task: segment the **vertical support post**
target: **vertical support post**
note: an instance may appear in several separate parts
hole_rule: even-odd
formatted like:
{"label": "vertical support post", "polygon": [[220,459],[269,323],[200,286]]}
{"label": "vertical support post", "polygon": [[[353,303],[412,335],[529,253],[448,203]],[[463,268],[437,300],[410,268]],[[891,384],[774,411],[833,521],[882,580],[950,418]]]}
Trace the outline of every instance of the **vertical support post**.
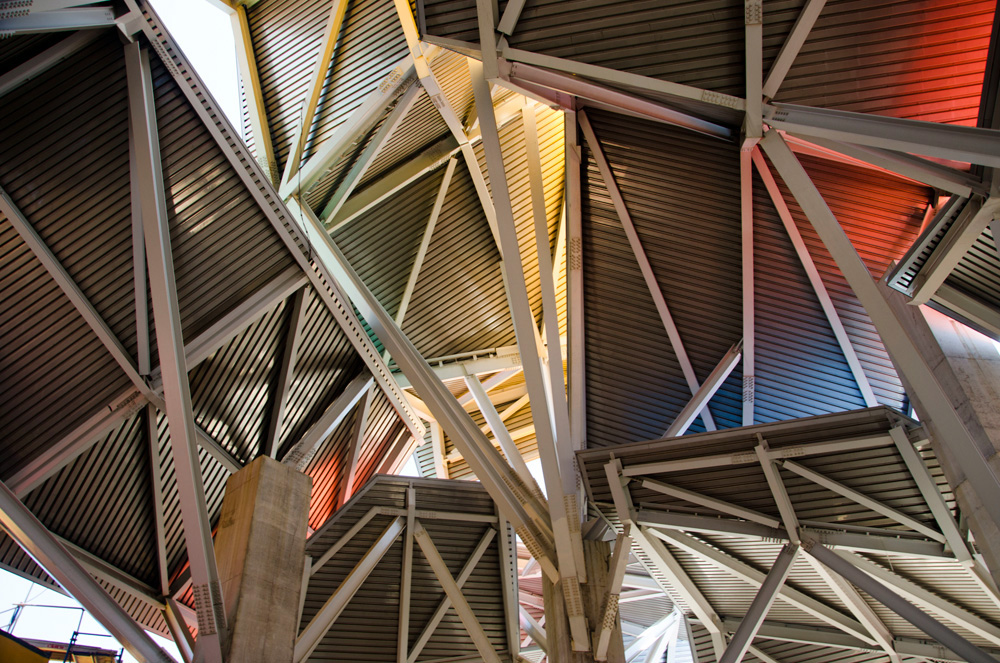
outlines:
{"label": "vertical support post", "polygon": [[397,663],[406,663],[408,655],[410,610],[410,604],[412,584],[412,569],[416,500],[415,490],[412,484],[406,490],[406,504],[407,508],[406,525],[404,533],[401,576],[397,649]]}
{"label": "vertical support post", "polygon": [[430,422],[432,452],[433,456],[436,476],[441,479],[449,479],[450,475],[448,467],[442,430],[439,424],[435,421]]}
{"label": "vertical support post", "polygon": [[130,124],[135,138],[136,173],[140,180],[142,216],[159,356],[165,403],[176,470],[176,480],[197,608],[199,633],[195,653],[211,663],[222,663],[227,634],[223,602],[202,481],[175,282],[155,113],[155,102],[148,53],[135,41],[124,46],[129,95]]}
{"label": "vertical support post", "polygon": [[753,148],[762,136],[762,89],[763,85],[762,56],[763,0],[744,0],[745,16],[745,66],[746,88],[746,108],[743,129],[742,151],[747,151]]}
{"label": "vertical support post", "polygon": [[154,406],[147,404],[145,411],[146,432],[148,441],[148,452],[150,456],[150,480],[152,488],[153,512],[154,523],[156,534],[158,567],[161,593],[165,596],[169,596],[170,590],[168,561],[166,555],[165,522],[161,471],[159,459],[159,444],[157,420],[157,412]]}
{"label": "vertical support post", "polygon": [[585,448],[586,431],[585,320],[584,316],[583,243],[581,196],[581,149],[578,143],[578,129],[576,111],[566,111],[564,122],[565,150],[565,194],[567,237],[567,266],[568,344],[569,404],[574,450]]}
{"label": "vertical support post", "polygon": [[129,125],[129,134],[130,192],[133,248],[133,276],[136,324],[137,364],[138,371],[141,376],[148,376],[151,370],[150,343],[146,273],[146,259],[142,221],[141,194],[138,185],[138,176],[136,172],[135,138],[132,126]]}
{"label": "vertical support post", "polygon": [[590,648],[589,637],[580,594],[580,574],[575,547],[581,546],[579,515],[574,508],[571,514],[567,504],[575,508],[575,492],[569,495],[565,489],[571,485],[575,491],[576,475],[571,456],[561,458],[551,424],[540,363],[535,359],[537,355],[537,330],[529,303],[498,130],[488,83],[480,64],[471,60],[469,66],[476,105],[478,111],[505,266],[509,287],[510,306],[517,340],[521,353],[526,384],[531,399],[535,430],[546,486],[559,574],[569,615],[575,650],[587,652]]}
{"label": "vertical support post", "polygon": [[740,154],[740,176],[742,279],[743,339],[743,395],[742,422],[744,426],[754,425],[755,393],[755,302],[753,220],[753,202],[751,152],[743,150]]}

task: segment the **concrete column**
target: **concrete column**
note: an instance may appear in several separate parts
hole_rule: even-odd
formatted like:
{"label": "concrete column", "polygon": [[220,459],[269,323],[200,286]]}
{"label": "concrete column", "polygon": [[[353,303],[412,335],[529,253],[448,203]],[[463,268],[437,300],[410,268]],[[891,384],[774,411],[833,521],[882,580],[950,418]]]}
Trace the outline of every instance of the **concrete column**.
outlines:
{"label": "concrete column", "polygon": [[297,620],[301,587],[311,483],[311,478],[266,456],[261,456],[228,479],[215,542],[215,548],[226,611],[231,629],[231,639],[227,660],[244,663],[291,663],[298,626]]}
{"label": "concrete column", "polygon": [[[888,299],[897,316],[908,327],[908,332],[951,400],[951,404],[962,420],[969,433],[986,458],[992,471],[1000,475],[1000,356],[991,340],[944,315],[925,306],[915,307],[905,303],[901,295],[894,293]],[[931,437],[931,445],[957,498],[959,506],[974,536],[976,545],[995,581],[1000,585],[1000,529],[984,509],[983,502],[967,480],[952,452],[945,436],[938,434],[934,421],[925,419],[924,423]],[[914,398],[914,408],[919,416],[925,416],[926,409]],[[900,372],[907,394],[914,395],[905,376]]]}
{"label": "concrete column", "polygon": [[[591,663],[595,661],[592,649],[594,643],[590,643],[591,652],[573,652],[566,608],[561,583],[552,584],[543,574],[543,589],[546,620],[545,624],[548,649],[548,660],[552,663]],[[584,540],[583,545],[588,582],[580,586],[589,631],[592,636],[601,619],[609,578],[610,546],[608,542]],[[607,663],[625,663],[625,656],[619,617],[616,617],[616,623],[607,657]]]}

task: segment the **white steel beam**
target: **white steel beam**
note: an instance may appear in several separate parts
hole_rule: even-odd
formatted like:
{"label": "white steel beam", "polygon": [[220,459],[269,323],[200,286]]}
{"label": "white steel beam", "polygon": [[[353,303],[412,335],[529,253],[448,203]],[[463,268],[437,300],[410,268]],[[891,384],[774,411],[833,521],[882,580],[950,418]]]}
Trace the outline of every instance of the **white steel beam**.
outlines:
{"label": "white steel beam", "polygon": [[[450,598],[446,595],[438,606],[434,613],[425,626],[410,652],[406,663],[416,663],[424,647],[447,612],[452,606]],[[466,562],[455,582],[459,589],[463,587],[486,551],[496,534],[496,530],[490,527],[486,531],[478,543],[472,554]]]}
{"label": "white steel beam", "polygon": [[536,620],[531,615],[523,606],[519,606],[519,623],[531,640],[536,643],[543,652],[548,652],[548,646],[546,633],[544,627]]}
{"label": "white steel beam", "polygon": [[[534,226],[534,233],[542,301],[544,337],[550,340],[545,346],[545,360],[544,384],[546,388],[547,400],[561,463],[572,463],[572,444],[568,406],[564,378],[563,361],[559,333],[558,309],[546,211],[536,109],[533,104],[526,104],[522,109],[523,123]],[[585,568],[581,544],[577,561],[578,568]]]}
{"label": "white steel beam", "polygon": [[158,138],[153,87],[148,52],[134,41],[125,46],[126,73],[128,81],[130,120],[135,141],[136,171],[141,183],[142,197],[142,216],[161,372],[163,379],[165,410],[168,418],[176,481],[197,608],[199,631],[196,653],[212,663],[222,663],[227,627],[197,449],[197,433],[193,415],[176,288]]}
{"label": "white steel beam", "polygon": [[[753,464],[759,462],[755,451],[712,455],[674,461],[668,461],[630,465],[623,469],[623,475],[627,477],[685,471],[739,464]],[[826,442],[795,445],[769,450],[767,455],[774,460],[825,454],[850,452],[893,445],[892,439],[887,433],[869,436]]]}
{"label": "white steel beam", "polygon": [[943,543],[946,539],[942,533],[931,528],[899,511],[861,493],[845,485],[797,463],[788,459],[778,461],[778,465],[818,485],[847,498],[865,507],[883,515],[932,539]]}
{"label": "white steel beam", "polygon": [[509,36],[513,34],[517,22],[527,0],[510,0],[507,4],[497,26],[497,31]]}
{"label": "white steel beam", "polygon": [[7,532],[41,567],[88,610],[131,654],[144,663],[170,663],[171,658],[157,646],[145,632],[104,590],[90,575],[76,559],[4,484],[0,481],[0,523]]}
{"label": "white steel beam", "polygon": [[368,576],[392,545],[406,525],[403,517],[397,517],[387,525],[379,537],[362,557],[312,619],[303,629],[295,641],[293,660],[297,663],[307,660],[337,619]]}
{"label": "white steel beam", "polygon": [[[1000,645],[1000,629],[985,620],[906,579],[857,554],[837,550],[834,555],[856,567],[900,595],[906,600],[959,626],[996,645]],[[846,578],[862,589],[866,588],[851,578]],[[825,559],[819,559],[825,564]],[[833,568],[829,563],[828,567]]]}
{"label": "white steel beam", "polygon": [[859,622],[864,625],[872,637],[889,657],[892,663],[902,663],[899,654],[894,650],[893,635],[874,611],[867,603],[854,586],[828,569],[811,555],[807,555],[806,559],[817,573],[837,596],[844,603]]}
{"label": "white steel beam", "polygon": [[625,660],[628,662],[635,660],[640,653],[654,646],[657,641],[675,624],[680,617],[680,612],[676,606],[672,611],[643,630],[633,641],[625,651]]}
{"label": "white steel beam", "polygon": [[[697,394],[701,386],[698,380],[666,301],[640,240],[602,148],[589,122],[586,113],[581,111],[578,115],[579,123],[591,151],[595,159],[618,216],[640,268],[647,287],[653,300],[692,395]],[[713,419],[707,406],[700,411],[706,429],[711,431],[716,429]],[[746,335],[744,341],[744,362],[746,357]]]}
{"label": "white steel beam", "polygon": [[530,65],[536,68],[543,68],[575,77],[583,77],[619,86],[626,86],[679,99],[691,100],[738,110],[745,110],[745,101],[738,97],[664,80],[562,58],[516,49],[505,46],[501,53],[504,59],[517,64]]}
{"label": "white steel beam", "polygon": [[851,341],[806,245],[802,237],[780,190],[761,152],[755,148],[753,155],[754,163],[786,231],[840,347],[864,399],[867,407],[874,407],[879,404]]}
{"label": "white steel beam", "polygon": [[297,357],[303,334],[306,316],[309,304],[311,289],[303,288],[295,293],[290,300],[289,323],[288,331],[284,336],[285,341],[278,370],[278,378],[272,395],[270,417],[265,435],[263,453],[275,459],[279,448],[288,390],[293,379]]}
{"label": "white steel beam", "polygon": [[977,240],[990,223],[995,220],[1000,212],[1000,203],[974,195],[967,203],[928,257],[915,278],[912,287],[911,304],[916,305],[928,302]]}
{"label": "white steel beam", "polygon": [[421,90],[418,86],[410,85],[389,112],[382,124],[343,177],[340,183],[320,215],[328,225],[350,197],[381,150],[399,127],[408,112],[416,101]]}
{"label": "white steel beam", "polygon": [[321,416],[284,455],[281,462],[301,471],[305,469],[316,453],[320,445],[328,438],[356,404],[367,394],[374,378],[364,371],[346,386],[344,390],[326,409]]}
{"label": "white steel beam", "polygon": [[164,506],[160,458],[159,439],[156,409],[151,405],[146,405],[145,412],[146,435],[148,442],[150,481],[152,492],[153,516],[156,540],[157,559],[160,583],[159,588],[161,593],[165,596],[169,595],[169,583],[170,570],[168,566],[166,547]]}
{"label": "white steel beam", "polygon": [[392,70],[364,100],[361,104],[335,132],[315,149],[306,163],[299,164],[290,152],[278,194],[287,201],[292,195],[301,196],[315,184],[343,154],[347,149],[365,136],[384,114],[385,110],[398,96],[400,87],[411,85],[414,81],[412,57],[407,56]]}
{"label": "white steel beam", "polygon": [[907,621],[952,651],[971,663],[995,663],[995,659],[947,627],[925,613],[876,580],[871,577],[831,550],[811,540],[805,544],[807,552],[829,568],[865,592]]}
{"label": "white steel beam", "polygon": [[381,513],[380,507],[372,507],[343,535],[321,556],[312,563],[310,570],[310,575],[314,575],[318,571],[341,549],[377,515]]}
{"label": "white steel beam", "polygon": [[486,420],[487,424],[498,442],[507,460],[528,487],[540,496],[542,494],[535,481],[520,452],[496,409],[479,379],[474,376],[465,376],[465,382],[478,407]]}
{"label": "white steel beam", "polygon": [[826,3],[826,0],[807,0],[800,12],[792,29],[785,41],[777,57],[773,62],[762,88],[763,96],[769,99],[774,97],[802,47]]}
{"label": "white steel beam", "polygon": [[932,299],[937,303],[947,308],[986,330],[996,337],[1000,337],[1000,312],[996,308],[945,283],[940,286]]}
{"label": "white steel beam", "polygon": [[947,439],[956,461],[983,503],[985,511],[995,523],[1000,523],[1000,479],[991,468],[989,459],[972,438],[933,371],[910,337],[907,329],[892,309],[841,226],[804,170],[777,132],[770,131],[761,143],[834,259],[874,324],[896,367],[903,374],[913,390],[915,398],[925,410],[922,415],[933,423],[940,435]]}
{"label": "white steel beam", "polygon": [[12,16],[0,19],[0,34],[10,35],[104,28],[114,26],[115,22],[114,10],[110,7],[97,7],[95,8],[71,8],[33,13],[21,16]]}
{"label": "white steel beam", "polygon": [[431,444],[435,470],[435,477],[442,479],[449,479],[450,475],[442,430],[439,424],[435,421],[430,421],[431,439]]}
{"label": "white steel beam", "polygon": [[184,617],[175,599],[168,597],[166,601],[166,607],[162,612],[164,620],[167,624],[168,629],[184,663],[194,663],[194,649],[195,643]]}
{"label": "white steel beam", "polygon": [[780,521],[768,515],[699,493],[673,486],[663,482],[646,478],[642,478],[641,483],[643,487],[666,495],[674,497],[740,518],[759,523],[768,527],[777,528],[781,526]]}
{"label": "white steel beam", "polygon": [[406,526],[404,533],[402,566],[400,574],[400,592],[397,637],[397,663],[406,663],[408,656],[410,605],[412,586],[412,571],[416,500],[416,492],[412,484],[406,490],[406,505],[407,509]]}
{"label": "white steel beam", "polygon": [[327,23],[305,95],[303,99],[299,122],[291,144],[282,178],[282,185],[286,184],[299,170],[302,155],[309,138],[323,88],[342,26],[349,0],[333,0]]}
{"label": "white steel beam", "polygon": [[799,544],[799,523],[792,503],[781,479],[779,469],[775,461],[770,456],[768,443],[758,432],[757,436],[759,443],[755,450],[761,467],[765,475],[769,488],[776,503],[785,529],[789,536],[792,543]]}
{"label": "white steel beam", "polygon": [[[632,546],[632,538],[624,534],[618,534],[609,564],[608,587],[605,593],[601,616],[600,623],[594,634],[593,639],[594,658],[599,661],[606,660],[612,636],[618,617],[618,605]],[[661,595],[658,586],[654,595]]]}
{"label": "white steel beam", "polygon": [[788,104],[765,105],[764,118],[772,126],[796,135],[822,138],[951,160],[995,167],[1000,166],[1000,130],[944,124],[845,111],[807,107]]}
{"label": "white steel beam", "polygon": [[500,663],[500,659],[475,615],[464,596],[460,587],[451,575],[446,563],[431,540],[429,534],[417,520],[414,525],[415,529],[413,534],[416,541],[463,624],[483,660],[489,663]]}
{"label": "white steel beam", "polygon": [[674,421],[664,433],[663,438],[683,435],[701,412],[707,405],[738,364],[743,356],[743,344],[741,340],[731,348],[716,366],[687,404],[677,416]]}
{"label": "white steel beam", "polygon": [[274,187],[278,185],[280,175],[274,150],[263,92],[257,67],[245,4],[239,3],[230,15],[236,49],[237,65],[245,96],[258,164],[267,176]]}
{"label": "white steel beam", "polygon": [[740,150],[740,196],[741,218],[741,255],[743,364],[742,425],[751,427],[755,422],[755,312],[756,306],[755,295],[753,199],[751,153],[746,150]]}
{"label": "white steel beam", "polygon": [[[289,201],[292,210],[282,204],[277,193],[242,141],[236,136],[196,74],[183,57],[182,52],[163,29],[155,11],[143,0],[124,0],[132,12],[142,15],[144,33],[149,41],[157,45],[158,52],[167,54],[172,77],[206,127],[241,180],[297,263],[306,275],[352,345],[367,365],[392,406],[415,438],[420,439],[425,431],[419,420],[410,408],[352,308],[340,290],[341,286],[331,271],[327,254],[322,258],[310,251],[311,237],[325,234],[324,229],[306,235],[300,222],[311,210],[303,211],[293,199]],[[395,72],[388,77],[387,85],[393,86],[398,79]],[[317,222],[310,217],[309,226]]]}
{"label": "white steel beam", "polygon": [[581,153],[578,137],[579,129],[575,112],[566,112],[564,120],[565,159],[565,185],[564,197],[566,209],[566,281],[568,344],[568,392],[573,448],[579,450],[585,447],[586,427],[585,320],[584,316],[582,204],[581,199]]}
{"label": "white steel beam", "polygon": [[720,660],[720,663],[739,663],[747,652],[757,631],[787,578],[799,549],[797,545],[785,544],[760,586],[758,591]]}
{"label": "white steel beam", "polygon": [[[578,567],[578,560],[583,558],[578,515],[575,508],[576,476],[568,443],[562,446],[563,454],[552,426],[544,385],[545,378],[538,360],[537,331],[529,300],[498,130],[488,83],[476,62],[471,60],[469,64],[475,101],[479,115],[484,148],[497,220],[497,225],[508,287],[508,296],[516,337],[523,358],[523,370],[532,408],[532,415],[547,493],[558,566],[558,575],[562,582],[574,651],[588,651],[590,647],[579,587],[584,569]],[[573,492],[566,492],[571,485]]]}
{"label": "white steel beam", "polygon": [[746,91],[745,112],[743,130],[742,150],[747,150],[755,146],[763,134],[762,117],[763,56],[762,52],[763,30],[763,0],[744,0],[745,40],[745,69]]}
{"label": "white steel beam", "polygon": [[830,158],[839,155],[846,157],[859,165],[869,165],[962,197],[968,197],[975,193],[987,193],[988,187],[971,174],[939,163],[908,154],[813,137],[808,141],[786,137],[786,140],[797,152],[807,146],[815,146],[815,154],[824,158]]}
{"label": "white steel beam", "polygon": [[4,95],[30,80],[37,77],[64,60],[71,57],[81,49],[101,36],[101,30],[82,30],[77,32],[0,76],[0,96]]}
{"label": "white steel beam", "polygon": [[139,179],[136,171],[137,167],[135,139],[131,125],[129,127],[130,194],[132,229],[133,287],[136,330],[137,360],[138,373],[143,376],[148,376],[151,370],[150,343],[150,333],[147,286],[145,244],[141,213],[141,191],[139,187]]}
{"label": "white steel beam", "polygon": [[147,385],[127,351],[78,285],[4,189],[0,188],[0,210],[12,225],[26,245],[43,266],[61,290],[138,390],[148,399],[162,404],[162,400]]}
{"label": "white steel beam", "polygon": [[358,461],[363,443],[374,393],[373,381],[369,380],[363,395],[357,406],[356,416],[351,436],[348,441],[349,449],[344,461],[345,473],[344,479],[340,489],[337,503],[338,507],[343,507],[355,492],[355,481]]}
{"label": "white steel beam", "polygon": [[[765,580],[766,574],[735,558],[715,546],[711,546],[688,534],[679,532],[666,532],[658,530],[649,530],[653,536],[666,541],[708,562],[723,571],[753,586],[760,587]],[[826,623],[870,644],[876,644],[863,625],[849,618],[830,606],[788,586],[782,586],[779,590],[778,597],[783,601]]]}
{"label": "white steel beam", "polygon": [[435,227],[446,198],[448,189],[457,164],[456,156],[451,156],[448,161],[437,195],[412,267],[394,320],[398,326],[402,327],[407,309],[414,292],[417,281],[432,238]]}
{"label": "white steel beam", "polygon": [[[539,85],[571,95],[610,106],[621,112],[632,113],[648,119],[690,129],[704,134],[721,138],[732,138],[733,131],[721,125],[688,115],[656,103],[602,86],[574,76],[522,63],[501,61],[500,66],[501,77],[519,85],[526,83]],[[740,105],[742,110],[742,99]]]}
{"label": "white steel beam", "polygon": [[453,136],[448,136],[421,151],[419,155],[405,162],[363,188],[349,198],[334,217],[328,220],[329,229],[333,231],[345,225],[376,206],[396,195],[410,184],[453,159],[460,148]]}

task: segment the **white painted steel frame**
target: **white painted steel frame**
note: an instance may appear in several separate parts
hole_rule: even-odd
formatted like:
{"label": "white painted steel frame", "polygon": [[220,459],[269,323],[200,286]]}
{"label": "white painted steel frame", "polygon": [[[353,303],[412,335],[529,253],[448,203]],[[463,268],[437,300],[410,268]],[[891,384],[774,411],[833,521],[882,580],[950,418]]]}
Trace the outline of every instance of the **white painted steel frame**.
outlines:
{"label": "white painted steel frame", "polygon": [[663,438],[683,435],[723,384],[742,359],[743,355],[743,344],[742,340],[728,351],[716,366],[682,410],[664,433]]}
{"label": "white painted steel frame", "polygon": [[295,293],[290,300],[289,325],[278,369],[278,376],[272,396],[270,417],[263,442],[262,453],[276,459],[279,450],[280,438],[282,430],[288,391],[294,376],[297,357],[302,339],[311,290],[303,287]]}
{"label": "white painted steel frame", "polygon": [[772,64],[762,88],[762,95],[769,99],[774,97],[802,47],[826,3],[826,0],[806,0],[805,4],[800,11],[796,21]]}
{"label": "white painted steel frame", "polygon": [[243,86],[253,139],[258,163],[273,186],[278,186],[280,174],[273,146],[269,123],[251,37],[246,5],[241,3],[232,10],[230,15],[235,43],[238,69]]}
{"label": "white painted steel frame", "polygon": [[755,400],[756,396],[755,373],[756,356],[755,345],[755,314],[756,310],[755,291],[753,198],[751,154],[748,150],[741,150],[739,157],[740,171],[741,248],[742,318],[743,350],[742,354],[743,372],[742,407],[742,426],[752,426],[755,422]]}
{"label": "white painted steel frame", "polygon": [[197,449],[197,434],[193,415],[176,289],[156,120],[153,86],[148,52],[134,41],[124,47],[129,95],[130,124],[135,142],[136,172],[141,183],[142,197],[142,217],[160,365],[163,378],[165,410],[168,420],[175,467],[175,477],[197,606],[199,632],[195,654],[212,663],[222,663],[224,646],[227,639],[227,625]]}

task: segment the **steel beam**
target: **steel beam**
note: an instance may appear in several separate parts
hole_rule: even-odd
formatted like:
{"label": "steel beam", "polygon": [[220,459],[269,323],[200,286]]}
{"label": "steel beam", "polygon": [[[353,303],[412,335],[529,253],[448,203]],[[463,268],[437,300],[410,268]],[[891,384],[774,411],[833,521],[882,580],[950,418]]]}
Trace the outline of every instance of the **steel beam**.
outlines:
{"label": "steel beam", "polygon": [[380,507],[372,507],[343,535],[320,557],[313,562],[310,569],[310,575],[314,575],[318,571],[341,549],[377,515],[381,513]]}
{"label": "steel beam", "polygon": [[927,303],[975,243],[983,232],[1000,214],[1000,204],[994,200],[985,199],[975,194],[966,204],[927,258],[917,274],[911,287],[911,305]]}
{"label": "steel beam", "polygon": [[887,517],[934,540],[945,542],[945,538],[943,534],[931,528],[899,511],[825,476],[820,473],[803,466],[793,461],[787,460],[778,461],[778,465],[818,485],[847,498],[863,506]]}
{"label": "steel beam", "polygon": [[[668,542],[702,559],[723,571],[753,586],[760,587],[766,578],[766,574],[737,559],[715,546],[711,546],[687,534],[651,530],[652,535]],[[781,586],[777,594],[783,601],[842,631],[871,644],[876,644],[863,625],[847,617],[832,607],[788,586]]]}
{"label": "steel beam", "polygon": [[387,114],[384,121],[346,173],[342,176],[341,181],[320,215],[328,225],[350,197],[381,150],[399,127],[406,115],[417,100],[421,90],[418,86],[410,85]]}
{"label": "steel beam", "polygon": [[135,386],[147,399],[162,403],[161,399],[147,385],[134,363],[130,355],[72,277],[4,189],[0,187],[0,210],[18,233],[26,245],[43,266],[87,324]]}
{"label": "steel beam", "polygon": [[302,288],[293,295],[290,303],[289,320],[287,332],[284,336],[284,345],[278,371],[278,378],[272,394],[270,416],[261,452],[275,459],[278,454],[288,390],[292,382],[297,358],[303,334],[311,289]]}
{"label": "steel beam", "polygon": [[415,519],[416,499],[416,492],[412,484],[406,490],[406,504],[407,508],[406,525],[404,533],[402,566],[400,574],[400,592],[397,637],[397,663],[406,663],[408,656],[410,605],[412,586],[412,574]]}
{"label": "steel beam", "polygon": [[449,479],[450,475],[442,430],[440,426],[435,420],[430,423],[431,435],[431,443],[436,477],[442,479]]}
{"label": "steel beam", "polygon": [[772,126],[795,135],[821,138],[957,161],[996,167],[1000,165],[1000,130],[944,124],[846,111],[806,107],[789,104],[771,104],[764,107],[764,119]]}
{"label": "steel beam", "polygon": [[527,0],[510,0],[507,4],[497,26],[497,31],[509,36],[513,34],[517,22]]}
{"label": "steel beam", "polygon": [[303,629],[296,639],[292,660],[298,663],[307,660],[337,619],[368,576],[392,545],[406,525],[403,517],[397,517],[385,528],[378,538],[344,579],[312,619]]}
{"label": "steel beam", "polygon": [[[579,526],[579,516],[575,508],[576,477],[568,442],[561,449],[552,426],[545,390],[543,373],[538,359],[537,330],[529,300],[498,130],[488,83],[474,61],[469,63],[475,101],[479,115],[487,166],[496,214],[498,231],[508,287],[508,297],[517,340],[523,360],[523,370],[531,404],[536,436],[547,493],[558,566],[558,577],[562,582],[574,651],[588,651],[590,647],[579,587],[580,580],[586,576],[583,569],[578,567],[578,560],[582,559],[582,545]],[[567,486],[573,486],[574,492],[567,492]]]}
{"label": "steel beam", "polygon": [[[616,182],[610,166],[604,155],[603,150],[589,122],[586,113],[581,111],[578,115],[578,120],[591,152],[595,159],[618,216],[639,266],[645,282],[653,300],[692,395],[696,395],[701,387],[663,294],[641,242]],[[706,429],[710,431],[717,429],[707,406],[700,411]]]}
{"label": "steel beam", "polygon": [[70,8],[48,11],[31,13],[21,16],[13,16],[0,19],[0,33],[5,36],[25,34],[103,28],[114,26],[115,22],[114,10],[110,7],[96,7],[94,8]]}
{"label": "steel beam", "polygon": [[578,450],[585,448],[586,432],[586,402],[584,289],[583,268],[584,263],[581,188],[581,153],[578,137],[579,129],[575,112],[566,112],[564,122],[565,158],[565,198],[567,235],[566,281],[568,348],[568,392],[573,448]]}
{"label": "steel beam", "polygon": [[791,31],[788,35],[777,57],[772,64],[762,88],[763,96],[769,99],[774,97],[797,56],[825,5],[826,0],[808,0],[802,8]]}
{"label": "steel beam", "polygon": [[363,188],[349,198],[334,217],[328,220],[329,229],[333,231],[343,226],[399,193],[412,183],[453,159],[460,148],[453,136],[448,136],[421,151],[419,155],[405,162]]}
{"label": "steel beam", "polygon": [[199,631],[196,654],[214,663],[222,663],[224,643],[227,639],[227,626],[197,450],[197,434],[193,413],[177,296],[156,120],[154,94],[148,52],[135,41],[124,46],[129,95],[130,124],[135,138],[136,169],[142,192],[142,216],[160,364],[163,379],[165,410],[168,420],[175,467],[175,475],[197,607]]}
{"label": "steel beam", "polygon": [[719,362],[688,403],[681,411],[664,434],[663,438],[680,436],[685,433],[701,411],[707,408],[707,405],[738,364],[743,356],[743,345],[742,341],[733,346]]}
{"label": "steel beam", "polygon": [[805,272],[841,349],[867,406],[874,407],[879,404],[851,341],[808,249],[789,210],[781,192],[762,154],[756,147],[753,152],[753,161]]}
{"label": "steel beam", "polygon": [[946,647],[971,663],[995,663],[995,659],[947,627],[917,608],[884,585],[870,577],[849,562],[815,541],[809,540],[804,545],[807,552],[829,568],[859,588]]}
{"label": "steel beam", "polygon": [[[452,605],[451,600],[445,596],[425,626],[410,652],[406,663],[416,663],[424,647],[430,639],[439,624]],[[456,581],[456,585],[461,589],[472,573],[496,535],[496,531],[490,526],[479,541],[476,547],[463,567]]]}
{"label": "steel beam", "polygon": [[145,409],[145,417],[147,444],[149,456],[149,474],[152,493],[153,518],[156,537],[157,560],[161,593],[165,596],[169,595],[169,581],[170,571],[168,563],[166,548],[165,521],[162,476],[160,465],[160,451],[156,409],[151,405],[147,405]]}
{"label": "steel beam", "polygon": [[635,660],[642,651],[649,649],[675,624],[680,617],[679,609],[676,606],[672,611],[643,630],[633,641],[625,651],[625,660],[628,662]]}
{"label": "steel beam", "polygon": [[744,4],[745,40],[745,67],[746,95],[742,147],[744,151],[751,149],[763,135],[762,122],[762,100],[763,56],[762,52],[763,32],[763,0],[745,0]]}
{"label": "steel beam", "polygon": [[182,657],[183,663],[194,663],[194,651],[195,643],[184,617],[175,599],[167,597],[166,606],[162,613],[174,643]]}
{"label": "steel beam", "polygon": [[496,409],[479,379],[474,376],[465,376],[465,383],[499,444],[507,460],[528,487],[542,497],[543,494],[536,483],[520,452]]}
{"label": "steel beam", "polygon": [[[618,619],[618,605],[632,546],[632,538],[624,534],[618,534],[609,564],[608,585],[605,595],[602,609],[600,623],[593,636],[594,643],[593,647],[595,660],[606,660],[615,625]],[[661,595],[658,587],[655,595]]]}
{"label": "steel beam", "polygon": [[238,69],[243,86],[258,164],[267,176],[273,186],[278,186],[280,174],[274,150],[263,92],[257,67],[245,4],[239,3],[230,15],[235,43]]}
{"label": "steel beam", "polygon": [[414,525],[415,529],[413,535],[423,554],[457,613],[483,660],[489,663],[500,663],[500,659],[478,621],[475,615],[464,596],[460,587],[451,575],[446,563],[431,540],[429,534],[417,520]]}
{"label": "steel beam", "polygon": [[131,654],[144,663],[170,663],[171,658],[157,646],[145,632],[104,590],[89,574],[77,560],[27,508],[6,485],[0,482],[0,523],[9,535],[54,579],[70,594],[84,606]]}
{"label": "steel beam", "polygon": [[961,316],[996,337],[1000,337],[1000,312],[996,308],[945,283],[940,286],[932,298],[932,301]]}
{"label": "steel beam", "polygon": [[371,375],[364,371],[356,377],[326,409],[320,417],[283,456],[281,462],[301,471],[305,469],[318,450],[320,445],[330,436],[352,409],[368,392],[373,380]]}
{"label": "steel beam", "polygon": [[766,576],[740,624],[729,643],[724,654],[720,659],[720,663],[739,663],[747,652],[757,631],[777,596],[789,573],[798,551],[798,546],[794,544],[785,544]]}
{"label": "steel beam", "polygon": [[753,199],[751,153],[741,149],[740,158],[741,253],[742,317],[743,350],[742,355],[743,369],[742,412],[742,426],[752,426],[755,422],[755,313],[756,309],[755,294]]}
{"label": "steel beam", "polygon": [[767,527],[776,528],[781,527],[781,522],[771,516],[693,491],[680,488],[660,481],[645,478],[641,480],[641,487],[674,497],[736,517],[758,523]]}
{"label": "steel beam", "polygon": [[357,406],[357,412],[351,436],[348,441],[349,447],[348,452],[344,460],[345,476],[339,492],[337,504],[339,508],[345,506],[356,490],[354,486],[358,464],[366,430],[374,393],[373,381],[369,380],[363,395]]}
{"label": "steel beam", "polygon": [[990,460],[972,438],[960,416],[952,407],[951,400],[911,338],[907,329],[889,305],[883,293],[871,276],[845,232],[802,167],[777,132],[771,131],[761,143],[836,262],[874,324],[896,367],[905,377],[913,391],[913,395],[925,410],[922,415],[932,423],[948,441],[955,460],[980,498],[988,517],[1000,524],[1000,479],[991,468]]}
{"label": "steel beam", "polygon": [[0,76],[0,96],[7,94],[21,85],[41,75],[59,63],[73,56],[80,50],[100,37],[102,33],[98,30],[82,30],[77,32]]}
{"label": "steel beam", "polygon": [[309,80],[309,84],[303,99],[299,122],[291,144],[282,179],[283,186],[298,172],[302,155],[311,133],[312,126],[327,75],[342,26],[349,0],[333,0],[328,20]]}
{"label": "steel beam", "polygon": [[548,646],[546,633],[544,627],[536,620],[531,615],[525,608],[519,606],[519,620],[521,627],[532,641],[536,643],[543,652],[548,652]]}
{"label": "steel beam", "polygon": [[895,651],[892,634],[874,611],[868,604],[853,585],[831,571],[812,556],[807,555],[806,559],[817,573],[837,596],[844,603],[859,622],[864,625],[872,637],[889,657],[892,663],[902,663],[899,654]]}

